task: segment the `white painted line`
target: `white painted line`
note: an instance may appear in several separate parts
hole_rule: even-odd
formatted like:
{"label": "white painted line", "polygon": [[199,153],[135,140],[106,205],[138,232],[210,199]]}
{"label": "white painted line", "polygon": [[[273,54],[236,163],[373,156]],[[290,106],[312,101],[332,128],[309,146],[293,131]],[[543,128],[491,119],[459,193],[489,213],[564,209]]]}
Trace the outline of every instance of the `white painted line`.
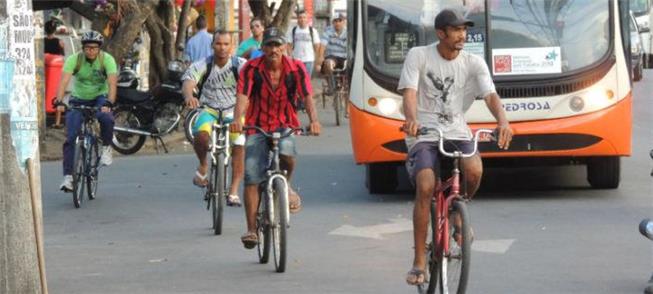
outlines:
{"label": "white painted line", "polygon": [[401,218],[396,219],[390,219],[391,223],[380,224],[368,226],[357,227],[349,225],[344,225],[330,232],[329,235],[336,235],[345,236],[366,238],[382,240],[384,234],[393,234],[403,232],[412,231],[413,227],[412,220]]}
{"label": "white painted line", "polygon": [[505,254],[510,248],[513,243],[514,243],[515,239],[498,239],[494,240],[475,240],[472,244],[472,250],[475,251],[488,253],[501,254]]}

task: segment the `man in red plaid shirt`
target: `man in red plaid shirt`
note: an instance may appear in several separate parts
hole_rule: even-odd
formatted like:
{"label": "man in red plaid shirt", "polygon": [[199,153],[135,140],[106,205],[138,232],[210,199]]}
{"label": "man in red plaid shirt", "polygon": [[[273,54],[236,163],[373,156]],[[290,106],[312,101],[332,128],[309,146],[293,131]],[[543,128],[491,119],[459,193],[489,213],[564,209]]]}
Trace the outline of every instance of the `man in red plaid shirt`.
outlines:
{"label": "man in red plaid shirt", "polygon": [[[262,45],[264,56],[248,61],[240,72],[237,95],[237,100],[234,117],[240,117],[245,113],[246,125],[251,126],[257,126],[268,132],[289,128],[298,128],[300,124],[296,108],[300,100],[304,101],[310,121],[309,131],[314,135],[319,135],[321,127],[314,106],[310,76],[302,62],[298,60],[294,60],[284,55],[286,43],[282,33],[275,26],[265,30]],[[269,149],[266,139],[263,135],[251,130],[247,133],[245,168],[245,205],[247,225],[247,233],[240,238],[244,246],[249,249],[254,248],[258,243],[256,231],[256,213],[259,203],[258,185],[265,180],[265,172]],[[289,183],[294,169],[296,152],[294,135],[281,140],[279,144],[281,165],[287,172]],[[299,195],[290,187],[289,196],[290,213],[298,212],[301,207],[301,201]],[[243,125],[236,119],[230,126],[230,132],[242,132]]]}

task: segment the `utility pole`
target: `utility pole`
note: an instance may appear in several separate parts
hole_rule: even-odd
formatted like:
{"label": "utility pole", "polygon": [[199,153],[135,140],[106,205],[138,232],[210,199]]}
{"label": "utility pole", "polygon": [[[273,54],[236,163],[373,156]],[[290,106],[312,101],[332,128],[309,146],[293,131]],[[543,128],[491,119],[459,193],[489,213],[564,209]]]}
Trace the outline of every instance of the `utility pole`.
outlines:
{"label": "utility pole", "polygon": [[38,157],[38,125],[37,98],[35,81],[34,20],[31,0],[2,0],[0,6],[0,188],[0,293],[47,293],[42,247],[42,221],[40,191],[40,169]]}

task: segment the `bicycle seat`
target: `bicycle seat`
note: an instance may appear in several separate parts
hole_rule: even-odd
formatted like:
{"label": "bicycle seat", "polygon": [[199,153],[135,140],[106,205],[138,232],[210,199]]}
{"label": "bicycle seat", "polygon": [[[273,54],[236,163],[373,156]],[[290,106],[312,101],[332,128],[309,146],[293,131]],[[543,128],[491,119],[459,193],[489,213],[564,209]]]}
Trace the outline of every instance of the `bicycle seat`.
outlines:
{"label": "bicycle seat", "polygon": [[147,92],[143,92],[135,89],[127,88],[118,88],[117,90],[118,104],[135,104],[151,99],[152,95]]}

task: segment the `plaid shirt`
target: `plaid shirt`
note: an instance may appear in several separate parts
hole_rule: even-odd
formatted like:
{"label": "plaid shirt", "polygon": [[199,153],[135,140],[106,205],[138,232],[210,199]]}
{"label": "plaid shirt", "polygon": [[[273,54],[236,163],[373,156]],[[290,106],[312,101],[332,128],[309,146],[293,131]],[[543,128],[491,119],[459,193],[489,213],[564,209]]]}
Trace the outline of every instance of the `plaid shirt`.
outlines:
{"label": "plaid shirt", "polygon": [[[312,95],[312,89],[310,81],[310,76],[302,62],[285,56],[282,57],[282,71],[276,90],[271,85],[271,78],[264,61],[265,56],[248,61],[240,72],[240,77],[238,83],[238,93],[245,95],[249,98],[249,106],[246,113],[246,125],[258,126],[268,132],[272,132],[282,128],[296,128],[300,126],[295,107],[298,98],[304,100],[308,95]],[[288,93],[285,80],[291,71],[295,80],[296,93]],[[254,71],[258,71],[262,79],[259,92],[255,94],[254,87]],[[256,131],[250,130],[248,134],[254,133]],[[289,101],[288,96],[294,97]]]}

